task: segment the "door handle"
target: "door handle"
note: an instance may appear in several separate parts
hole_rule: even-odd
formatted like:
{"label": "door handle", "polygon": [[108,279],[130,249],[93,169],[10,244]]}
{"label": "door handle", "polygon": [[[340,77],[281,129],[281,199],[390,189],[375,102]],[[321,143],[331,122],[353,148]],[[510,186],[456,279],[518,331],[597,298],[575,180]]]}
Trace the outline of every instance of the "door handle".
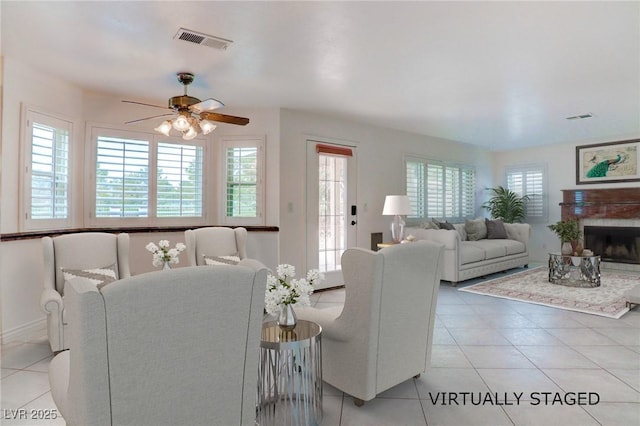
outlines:
{"label": "door handle", "polygon": [[352,220],[351,223],[352,226],[354,226],[358,223],[357,222],[356,220]]}

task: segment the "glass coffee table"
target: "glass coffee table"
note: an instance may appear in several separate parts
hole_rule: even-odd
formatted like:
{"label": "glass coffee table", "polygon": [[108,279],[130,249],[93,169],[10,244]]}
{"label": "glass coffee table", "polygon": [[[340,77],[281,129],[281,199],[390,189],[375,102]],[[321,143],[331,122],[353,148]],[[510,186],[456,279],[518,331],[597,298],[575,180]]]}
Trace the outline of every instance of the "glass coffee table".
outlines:
{"label": "glass coffee table", "polygon": [[565,255],[558,253],[549,253],[549,282],[555,284],[576,287],[589,287],[591,288],[600,286],[600,256],[577,256]]}

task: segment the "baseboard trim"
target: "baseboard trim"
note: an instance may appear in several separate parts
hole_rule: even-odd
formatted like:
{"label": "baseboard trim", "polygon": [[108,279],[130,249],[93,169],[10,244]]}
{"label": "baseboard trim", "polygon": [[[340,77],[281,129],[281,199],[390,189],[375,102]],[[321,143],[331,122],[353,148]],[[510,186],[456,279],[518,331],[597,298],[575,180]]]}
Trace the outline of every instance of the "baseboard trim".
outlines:
{"label": "baseboard trim", "polygon": [[38,319],[14,328],[10,330],[5,330],[0,333],[0,340],[2,344],[6,344],[18,341],[25,341],[30,339],[34,333],[44,330],[46,330],[46,318]]}

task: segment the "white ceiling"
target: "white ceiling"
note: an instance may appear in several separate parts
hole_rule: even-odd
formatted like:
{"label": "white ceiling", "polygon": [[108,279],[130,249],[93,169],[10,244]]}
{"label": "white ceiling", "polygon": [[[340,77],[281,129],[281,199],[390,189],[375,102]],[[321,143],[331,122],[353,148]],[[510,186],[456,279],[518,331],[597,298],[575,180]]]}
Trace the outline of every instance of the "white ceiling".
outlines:
{"label": "white ceiling", "polygon": [[[277,107],[298,109],[338,116],[352,120],[470,143],[496,150],[587,140],[615,140],[621,136],[640,135],[640,2],[207,2],[162,1],[148,2],[2,2],[2,54],[43,69],[90,90],[112,93],[125,99],[152,100],[164,106],[168,98],[182,93],[174,74],[179,71],[193,71],[197,78],[188,93],[201,99],[216,97],[235,110],[245,107]],[[233,40],[226,52],[172,39],[180,27]],[[569,121],[566,117],[592,112],[595,118]]]}

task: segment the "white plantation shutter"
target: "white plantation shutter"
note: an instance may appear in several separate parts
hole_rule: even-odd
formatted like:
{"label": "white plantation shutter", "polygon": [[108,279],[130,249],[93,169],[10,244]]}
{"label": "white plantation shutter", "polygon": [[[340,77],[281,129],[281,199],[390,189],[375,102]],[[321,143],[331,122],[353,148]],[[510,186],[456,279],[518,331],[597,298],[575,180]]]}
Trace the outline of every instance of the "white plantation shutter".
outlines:
{"label": "white plantation shutter", "polygon": [[475,171],[472,167],[433,162],[429,160],[412,158],[406,160],[406,189],[412,208],[412,214],[407,217],[414,219],[429,219],[433,218],[446,219],[453,221],[460,221],[468,217],[473,217],[475,212]]}
{"label": "white plantation shutter", "polygon": [[422,162],[414,161],[406,161],[406,193],[409,199],[412,213],[407,217],[414,218],[420,218],[425,217],[425,184],[424,165]]}
{"label": "white plantation shutter", "polygon": [[95,214],[97,218],[130,217],[149,217],[149,142],[145,140],[138,140],[104,136],[98,136],[97,141],[95,203]]}
{"label": "white plantation shutter", "polygon": [[510,168],[506,170],[506,176],[507,188],[522,196],[529,195],[529,199],[526,203],[526,213],[525,222],[547,222],[546,183],[546,170],[545,166],[531,165],[532,166],[516,167]]}
{"label": "white plantation shutter", "polygon": [[69,226],[70,222],[69,208],[70,200],[69,177],[69,164],[70,142],[73,126],[71,122],[44,114],[25,108],[25,112],[27,131],[24,143],[27,154],[25,158],[25,196],[23,208],[24,212],[24,228],[28,230],[37,229],[60,228]]}
{"label": "white plantation shutter", "polygon": [[203,199],[203,147],[184,143],[158,143],[157,154],[157,180],[156,184],[157,204],[157,217],[202,217]]}
{"label": "white plantation shutter", "polygon": [[263,206],[264,200],[263,191],[264,147],[264,138],[258,137],[229,137],[222,140],[224,164],[223,188],[224,200],[223,220],[225,224],[244,225],[258,225],[264,223],[263,212]]}

